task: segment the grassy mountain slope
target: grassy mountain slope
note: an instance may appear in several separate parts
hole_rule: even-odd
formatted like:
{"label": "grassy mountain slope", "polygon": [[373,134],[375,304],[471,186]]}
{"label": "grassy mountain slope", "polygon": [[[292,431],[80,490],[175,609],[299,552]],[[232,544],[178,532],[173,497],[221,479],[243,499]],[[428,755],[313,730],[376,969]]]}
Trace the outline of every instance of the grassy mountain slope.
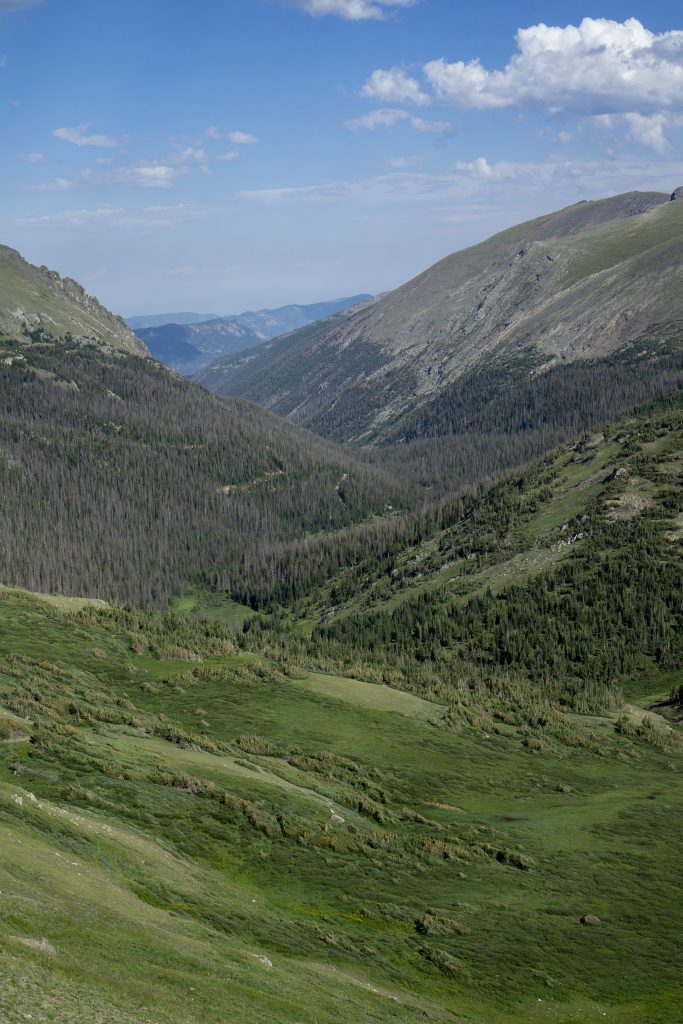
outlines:
{"label": "grassy mountain slope", "polygon": [[71,278],[62,278],[55,272],[45,267],[36,267],[27,262],[15,250],[0,245],[0,335],[23,339],[32,333],[37,337],[41,334],[55,338],[62,338],[67,335],[76,340],[109,347],[118,351],[140,355],[148,353],[145,346],[129,329],[121,318],[113,315]]}
{"label": "grassy mountain slope", "polygon": [[98,347],[63,341],[16,342],[0,339],[0,478],[2,482],[2,524],[0,528],[0,580],[36,590],[164,605],[175,591],[199,576],[242,597],[269,585],[262,568],[274,548],[307,534],[336,529],[385,513],[387,502],[398,506],[415,499],[387,476],[249,404],[218,399],[146,358],[104,352]]}
{"label": "grassy mountain slope", "polygon": [[393,438],[421,411],[427,416],[446,390],[467,381],[484,382],[489,371],[502,377],[499,394],[511,383],[533,392],[543,374],[592,361],[602,366],[637,341],[681,321],[680,285],[683,262],[683,204],[659,193],[631,193],[605,200],[580,204],[498,234],[482,244],[450,256],[400,288],[351,315],[297,333],[232,360],[218,362],[201,376],[202,382],[217,392],[248,397],[330,438],[376,445]]}
{"label": "grassy mountain slope", "polygon": [[682,684],[680,603],[683,460],[683,410],[675,403],[569,446],[523,476],[443,510],[442,518],[385,557],[348,564],[296,605],[251,620],[243,637],[220,625],[220,604],[166,616],[0,591],[0,1016],[10,1024],[37,1022],[245,1022],[448,1021],[460,1024],[598,1024],[670,1024],[683,996],[674,950],[683,922],[676,867],[681,843],[683,737],[670,691]]}
{"label": "grassy mountain slope", "polygon": [[191,376],[203,370],[218,357],[249,349],[262,342],[345,310],[369,299],[370,295],[359,295],[351,297],[308,305],[290,305],[270,310],[266,309],[255,312],[248,312],[235,316],[212,318],[200,318],[201,322],[169,322],[136,328],[136,332],[157,359],[181,373]]}

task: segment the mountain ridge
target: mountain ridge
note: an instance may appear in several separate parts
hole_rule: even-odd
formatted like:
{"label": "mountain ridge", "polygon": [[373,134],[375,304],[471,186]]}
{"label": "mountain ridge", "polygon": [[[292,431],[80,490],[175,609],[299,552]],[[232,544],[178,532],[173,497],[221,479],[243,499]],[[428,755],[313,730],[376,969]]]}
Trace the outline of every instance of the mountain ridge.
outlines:
{"label": "mountain ridge", "polygon": [[144,356],[148,354],[146,347],[130,330],[122,319],[109,311],[76,281],[44,266],[35,266],[23,258],[19,252],[9,247],[0,245],[0,332],[7,336],[26,340],[30,335],[57,338],[69,337],[84,343],[92,343],[122,352]]}
{"label": "mountain ridge", "polygon": [[[583,202],[507,230],[441,261],[409,282],[366,307],[333,321],[303,330],[239,356],[220,360],[197,378],[216,392],[250,398],[298,423],[338,441],[380,444],[387,428],[475,368],[483,368],[490,359],[530,360],[535,365],[523,371],[529,379],[538,368],[609,356],[649,327],[680,315],[679,283],[683,258],[683,203],[673,202],[667,193],[631,193],[593,202]],[[627,260],[619,259],[620,247],[627,253]]]}

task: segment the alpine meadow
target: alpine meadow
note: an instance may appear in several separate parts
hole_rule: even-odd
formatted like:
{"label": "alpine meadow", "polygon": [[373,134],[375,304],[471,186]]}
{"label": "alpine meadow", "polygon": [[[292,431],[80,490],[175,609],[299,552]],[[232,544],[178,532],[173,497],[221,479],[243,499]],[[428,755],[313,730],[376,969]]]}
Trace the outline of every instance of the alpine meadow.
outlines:
{"label": "alpine meadow", "polygon": [[665,0],[638,11],[610,1],[599,12],[562,0],[541,21],[536,3],[465,10],[447,0],[235,0],[231,3],[90,5],[84,0],[0,0],[0,85],[5,129],[0,251],[0,1024],[683,1024],[683,374],[683,34],[678,7]]}

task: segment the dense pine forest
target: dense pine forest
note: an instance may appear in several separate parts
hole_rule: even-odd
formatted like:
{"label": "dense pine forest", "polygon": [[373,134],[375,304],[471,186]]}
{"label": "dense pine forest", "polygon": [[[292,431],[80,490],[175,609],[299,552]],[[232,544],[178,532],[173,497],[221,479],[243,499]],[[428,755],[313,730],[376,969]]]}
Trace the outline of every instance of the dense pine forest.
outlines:
{"label": "dense pine forest", "polygon": [[420,503],[416,489],[395,483],[390,476],[244,402],[218,399],[149,360],[68,341],[40,340],[41,335],[29,344],[3,340],[0,347],[0,472],[2,476],[2,522],[0,544],[0,578],[37,591],[92,596],[159,607],[203,573],[223,590],[246,595],[259,586],[273,546],[323,531],[335,530]]}

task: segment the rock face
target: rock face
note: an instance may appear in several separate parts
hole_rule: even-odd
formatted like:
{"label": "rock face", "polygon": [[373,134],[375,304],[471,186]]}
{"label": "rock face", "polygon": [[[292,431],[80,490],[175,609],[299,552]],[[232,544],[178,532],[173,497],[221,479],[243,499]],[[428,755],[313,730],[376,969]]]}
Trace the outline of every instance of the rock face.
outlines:
{"label": "rock face", "polygon": [[683,199],[683,185],[675,189],[671,196],[671,200],[674,201],[679,199]]}
{"label": "rock face", "polygon": [[37,331],[58,339],[71,335],[74,340],[92,343],[131,354],[148,355],[146,347],[130,330],[121,318],[111,313],[76,281],[60,275],[44,266],[38,267],[28,263],[16,250],[0,245],[0,332],[21,340]]}

